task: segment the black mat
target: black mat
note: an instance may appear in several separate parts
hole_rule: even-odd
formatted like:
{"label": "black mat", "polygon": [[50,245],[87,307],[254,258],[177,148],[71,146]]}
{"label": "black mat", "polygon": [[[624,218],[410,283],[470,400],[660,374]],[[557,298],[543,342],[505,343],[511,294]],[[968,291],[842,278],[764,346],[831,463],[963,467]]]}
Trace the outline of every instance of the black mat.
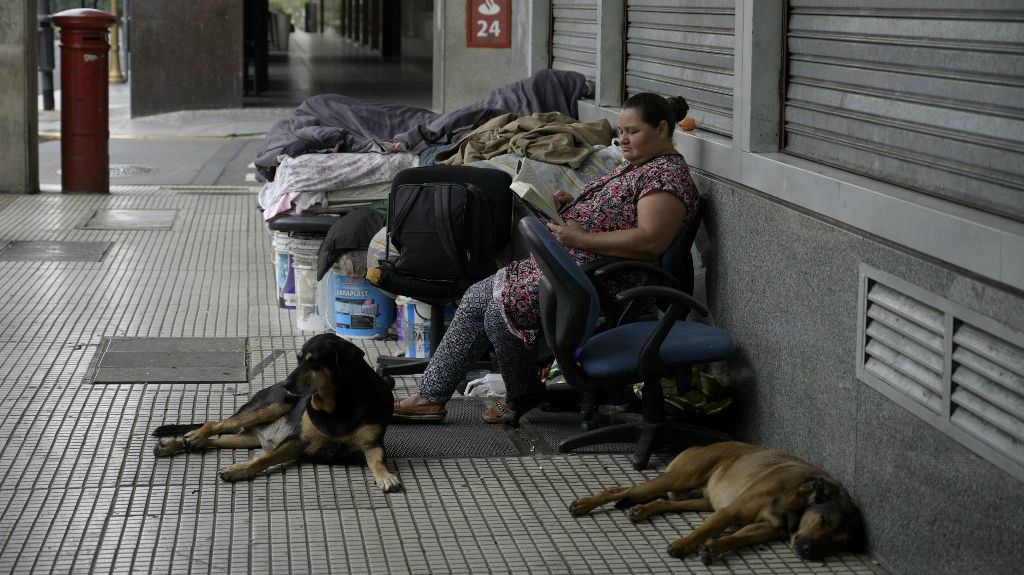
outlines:
{"label": "black mat", "polygon": [[91,367],[87,381],[94,383],[219,383],[248,381],[247,366],[247,347],[246,338],[104,338],[98,358]]}
{"label": "black mat", "polygon": [[[534,430],[552,449],[556,449],[561,442],[568,438],[581,433],[582,414],[577,411],[567,412],[547,412],[536,409],[528,413],[524,418],[528,423],[527,429]],[[573,453],[632,453],[636,445],[629,443],[619,443],[615,444],[604,444],[584,447],[574,450]]]}
{"label": "black mat", "polygon": [[515,431],[506,431],[504,426],[485,423],[480,418],[480,414],[487,407],[483,401],[464,399],[454,399],[447,404],[448,415],[443,423],[411,423],[393,422],[389,425],[385,439],[388,458],[455,458],[512,457],[524,455],[509,435]]}

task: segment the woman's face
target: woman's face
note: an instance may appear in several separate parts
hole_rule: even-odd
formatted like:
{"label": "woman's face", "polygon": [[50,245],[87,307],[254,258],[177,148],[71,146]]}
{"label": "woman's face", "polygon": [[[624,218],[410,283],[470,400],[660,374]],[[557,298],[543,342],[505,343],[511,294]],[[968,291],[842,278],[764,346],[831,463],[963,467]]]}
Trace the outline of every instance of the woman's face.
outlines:
{"label": "woman's face", "polygon": [[663,121],[660,127],[644,123],[636,109],[628,108],[621,111],[618,117],[619,139],[624,158],[634,164],[640,164],[653,157],[666,151],[672,145],[666,136],[666,129]]}

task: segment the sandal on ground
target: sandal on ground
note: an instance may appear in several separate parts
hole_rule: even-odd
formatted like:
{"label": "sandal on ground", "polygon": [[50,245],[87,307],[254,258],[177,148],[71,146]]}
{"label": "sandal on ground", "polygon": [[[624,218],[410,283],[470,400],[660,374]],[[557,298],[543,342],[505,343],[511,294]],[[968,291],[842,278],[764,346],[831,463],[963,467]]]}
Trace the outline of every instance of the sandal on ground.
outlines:
{"label": "sandal on ground", "polygon": [[481,413],[481,419],[486,422],[495,424],[503,423],[511,427],[518,427],[520,418],[539,404],[545,395],[541,392],[527,395],[511,401],[501,398]]}
{"label": "sandal on ground", "polygon": [[392,418],[394,421],[415,422],[432,422],[439,423],[444,421],[447,411],[444,405],[426,403],[415,405],[403,405],[404,400],[394,402],[394,409]]}

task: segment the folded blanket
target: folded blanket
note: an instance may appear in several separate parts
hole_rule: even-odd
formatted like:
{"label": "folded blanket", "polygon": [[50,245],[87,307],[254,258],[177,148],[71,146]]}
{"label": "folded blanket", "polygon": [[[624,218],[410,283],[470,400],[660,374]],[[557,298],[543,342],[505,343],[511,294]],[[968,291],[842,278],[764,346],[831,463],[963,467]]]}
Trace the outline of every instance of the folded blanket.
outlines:
{"label": "folded blanket", "polygon": [[339,153],[335,154],[308,154],[295,158],[283,157],[275,180],[264,185],[259,194],[259,201],[267,220],[294,207],[301,211],[323,203],[327,192],[348,189],[364,189],[367,185],[390,182],[399,171],[419,165],[419,157],[414,154]]}
{"label": "folded blanket", "polygon": [[522,117],[511,114],[504,114],[489,121],[463,138],[457,148],[438,153],[434,161],[449,165],[459,165],[508,153],[514,153],[518,155],[553,164],[565,164],[577,169],[594,150],[595,145],[606,146],[610,144],[613,133],[610,123],[604,119],[594,122],[584,123],[558,113],[540,113]]}

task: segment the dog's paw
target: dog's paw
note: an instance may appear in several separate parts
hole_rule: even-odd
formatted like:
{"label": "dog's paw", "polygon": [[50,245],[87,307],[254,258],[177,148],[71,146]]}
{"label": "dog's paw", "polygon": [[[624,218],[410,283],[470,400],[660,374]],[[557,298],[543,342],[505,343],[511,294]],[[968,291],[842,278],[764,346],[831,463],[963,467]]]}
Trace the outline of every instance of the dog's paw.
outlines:
{"label": "dog's paw", "polygon": [[635,506],[627,509],[627,516],[629,520],[633,523],[637,523],[642,521],[646,519],[647,517],[643,512],[642,506]]}
{"label": "dog's paw", "polygon": [[219,475],[222,480],[229,482],[234,482],[251,479],[254,475],[249,469],[248,465],[244,463],[238,463],[229,466],[222,469]]}
{"label": "dog's paw", "polygon": [[694,547],[685,537],[676,540],[668,547],[667,551],[670,556],[681,559],[693,554],[695,551]]}
{"label": "dog's paw", "polygon": [[401,491],[402,487],[401,481],[393,474],[388,473],[379,477],[375,477],[374,480],[375,485],[385,493],[389,493]]}
{"label": "dog's paw", "polygon": [[701,561],[706,565],[710,565],[713,560],[713,556],[709,547],[706,543],[700,545],[697,552],[699,556]]}
{"label": "dog's paw", "polygon": [[572,516],[578,517],[586,514],[592,510],[593,506],[588,504],[584,497],[570,503],[569,510]]}
{"label": "dog's paw", "polygon": [[181,441],[171,438],[161,438],[154,447],[153,450],[154,455],[158,457],[167,457],[172,456],[183,451]]}
{"label": "dog's paw", "polygon": [[184,435],[182,439],[182,443],[183,449],[187,451],[205,448],[209,438],[197,429],[189,432]]}

